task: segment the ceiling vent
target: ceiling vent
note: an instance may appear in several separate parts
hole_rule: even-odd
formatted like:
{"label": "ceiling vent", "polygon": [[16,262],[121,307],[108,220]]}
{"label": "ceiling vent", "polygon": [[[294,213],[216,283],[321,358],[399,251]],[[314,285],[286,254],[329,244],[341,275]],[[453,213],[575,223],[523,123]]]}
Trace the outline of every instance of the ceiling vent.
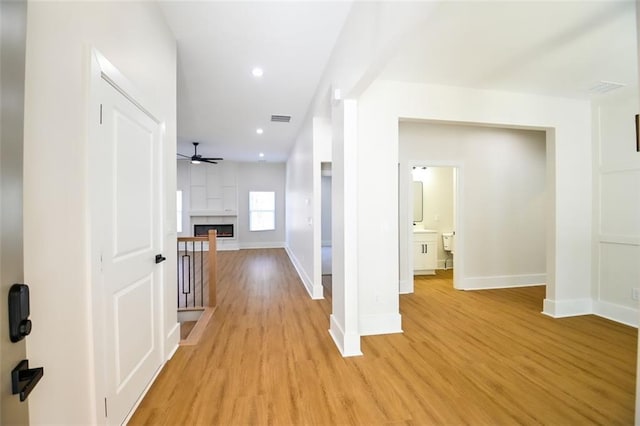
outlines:
{"label": "ceiling vent", "polygon": [[276,122],[289,123],[291,119],[291,116],[285,115],[272,115],[271,117],[271,121],[274,122]]}
{"label": "ceiling vent", "polygon": [[599,94],[603,94],[622,87],[626,86],[625,84],[621,83],[606,81],[599,81],[592,86],[589,90],[590,93]]}

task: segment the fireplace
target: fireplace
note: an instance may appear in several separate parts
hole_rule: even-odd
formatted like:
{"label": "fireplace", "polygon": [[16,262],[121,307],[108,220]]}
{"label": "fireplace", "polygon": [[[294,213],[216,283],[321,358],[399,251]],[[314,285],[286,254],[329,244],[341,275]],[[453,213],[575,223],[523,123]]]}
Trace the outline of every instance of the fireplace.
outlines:
{"label": "fireplace", "polygon": [[216,230],[218,238],[234,238],[234,224],[194,224],[194,236],[207,236],[209,230]]}

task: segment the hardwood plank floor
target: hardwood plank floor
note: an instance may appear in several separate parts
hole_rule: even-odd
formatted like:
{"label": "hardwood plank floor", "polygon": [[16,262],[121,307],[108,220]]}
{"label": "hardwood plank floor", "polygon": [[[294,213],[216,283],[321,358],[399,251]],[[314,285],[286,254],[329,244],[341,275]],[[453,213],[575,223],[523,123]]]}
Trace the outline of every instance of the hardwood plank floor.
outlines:
{"label": "hardwood plank floor", "polygon": [[180,348],[165,367],[130,421],[130,425],[223,425],[374,424],[437,425],[479,424],[613,425],[633,424],[637,330],[594,316],[554,319],[541,315],[544,287],[467,292],[453,291],[450,272],[416,279],[416,293],[400,297],[404,334],[363,337],[362,342],[363,357],[341,358],[328,333],[329,301],[311,301],[283,249],[219,252],[219,306],[199,345]]}

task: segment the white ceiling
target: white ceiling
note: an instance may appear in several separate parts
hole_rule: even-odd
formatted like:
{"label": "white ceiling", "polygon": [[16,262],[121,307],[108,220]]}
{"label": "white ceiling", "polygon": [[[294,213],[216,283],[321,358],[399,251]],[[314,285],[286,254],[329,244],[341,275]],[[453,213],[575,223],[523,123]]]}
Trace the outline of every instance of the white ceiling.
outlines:
{"label": "white ceiling", "polygon": [[623,83],[631,87],[637,87],[636,23],[634,1],[470,1],[441,4],[423,25],[411,34],[381,75],[384,79],[511,91],[584,99],[592,96],[588,90],[601,80]]}
{"label": "white ceiling", "polygon": [[[236,1],[232,2],[207,1],[203,2],[159,2],[168,24],[177,39],[178,57],[178,152],[189,155],[193,153],[192,141],[202,142],[198,149],[199,154],[239,161],[258,161],[260,151],[265,154],[264,161],[285,161],[312,99],[350,7],[351,2],[252,2]],[[292,116],[289,124],[270,122],[271,114]],[[264,69],[264,76],[259,79],[254,78],[251,72],[256,65]],[[265,129],[262,135],[255,133],[258,127]]]}
{"label": "white ceiling", "polygon": [[[258,152],[265,152],[265,161],[285,161],[306,114],[351,6],[350,1],[159,2],[177,41],[178,51],[178,152],[189,155],[193,152],[192,141],[200,141],[199,153],[239,161],[258,161]],[[380,76],[385,79],[522,92],[585,99],[595,96],[588,89],[601,80],[624,83],[628,90],[638,87],[635,8],[633,1],[469,1],[441,2],[425,23],[410,32]],[[270,123],[271,114],[292,115],[291,124]],[[259,80],[250,75],[254,65],[264,68],[264,76]],[[258,127],[264,128],[264,135],[255,134]]]}

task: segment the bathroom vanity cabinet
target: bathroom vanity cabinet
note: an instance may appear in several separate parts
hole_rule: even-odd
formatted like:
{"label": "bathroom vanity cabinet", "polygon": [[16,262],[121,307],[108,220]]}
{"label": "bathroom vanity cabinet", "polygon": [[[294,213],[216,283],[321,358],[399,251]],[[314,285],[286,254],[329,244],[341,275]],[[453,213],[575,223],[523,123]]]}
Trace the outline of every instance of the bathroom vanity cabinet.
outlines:
{"label": "bathroom vanity cabinet", "polygon": [[437,266],[437,232],[432,230],[421,229],[413,231],[413,265],[414,275],[433,275]]}

